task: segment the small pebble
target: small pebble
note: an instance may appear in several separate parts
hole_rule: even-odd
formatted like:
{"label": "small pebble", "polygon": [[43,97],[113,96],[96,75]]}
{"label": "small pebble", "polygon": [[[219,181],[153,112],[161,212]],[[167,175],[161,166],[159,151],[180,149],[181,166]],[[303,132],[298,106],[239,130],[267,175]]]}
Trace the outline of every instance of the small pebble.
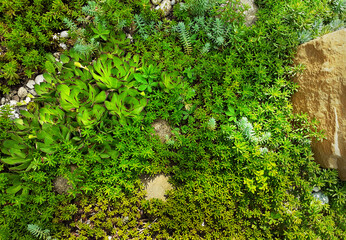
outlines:
{"label": "small pebble", "polygon": [[26,85],[28,88],[33,89],[35,84],[35,81],[31,80],[30,79]]}
{"label": "small pebble", "polygon": [[60,37],[63,38],[68,38],[69,36],[68,31],[63,31],[60,33]]}
{"label": "small pebble", "polygon": [[18,102],[20,101],[20,99],[18,95],[15,95],[15,97],[14,95],[12,99]]}
{"label": "small pebble", "polygon": [[32,100],[31,99],[30,97],[26,97],[25,102],[28,103]]}
{"label": "small pebble", "polygon": [[13,100],[9,100],[11,101],[9,102],[10,106],[16,106],[17,105],[17,101]]}
{"label": "small pebble", "polygon": [[34,89],[30,90],[29,89],[29,93],[33,95],[33,96],[37,96],[38,95]]}
{"label": "small pebble", "polygon": [[64,43],[60,43],[59,45],[62,49],[66,50],[67,49],[67,45]]}
{"label": "small pebble", "polygon": [[41,75],[36,76],[35,81],[36,84],[40,84],[40,83],[44,82],[45,78],[44,80],[43,74],[39,74]]}
{"label": "small pebble", "polygon": [[18,91],[18,96],[21,98],[25,98],[27,95],[27,91],[24,87],[20,87]]}

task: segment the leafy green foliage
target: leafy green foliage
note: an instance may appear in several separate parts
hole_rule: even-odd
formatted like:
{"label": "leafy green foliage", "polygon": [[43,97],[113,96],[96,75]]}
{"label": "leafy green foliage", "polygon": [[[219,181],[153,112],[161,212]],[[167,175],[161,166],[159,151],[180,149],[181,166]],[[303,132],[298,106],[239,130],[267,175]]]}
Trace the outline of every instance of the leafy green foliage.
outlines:
{"label": "leafy green foliage", "polygon": [[189,34],[186,29],[185,26],[184,22],[179,22],[177,26],[177,30],[179,34],[179,37],[181,42],[184,47],[185,52],[188,54],[190,54],[192,50],[191,44],[191,40]]}
{"label": "leafy green foliage", "polygon": [[57,45],[52,44],[51,36],[56,32],[63,28],[62,22],[65,17],[75,19],[81,12],[81,6],[86,2],[83,0],[78,0],[70,1],[65,3],[59,0],[35,1],[23,0],[25,1],[3,0],[0,3],[0,30],[2,38],[0,38],[0,92],[7,92],[10,85],[18,84],[20,80],[24,80],[43,69],[43,61],[45,54],[53,49],[58,49]]}
{"label": "leafy green foliage", "polygon": [[[330,21],[337,15],[326,1],[256,1],[260,7],[257,24],[250,28],[243,25],[231,2],[222,10],[218,1],[210,2],[216,11],[207,8],[204,1],[187,1],[186,5],[195,2],[200,10],[191,14],[183,4],[177,4],[174,10],[175,19],[158,21],[157,13],[150,13],[148,1],[108,1],[88,2],[77,22],[67,19],[72,35],[83,37],[73,49],[61,55],[57,62],[52,55],[47,55],[45,81],[34,88],[39,95],[35,100],[34,107],[13,124],[4,122],[7,130],[0,139],[3,150],[0,157],[6,161],[15,157],[23,156],[20,161],[29,161],[30,171],[23,162],[0,163],[0,238],[31,238],[26,228],[30,222],[51,230],[51,235],[60,239],[71,238],[101,238],[194,239],[345,239],[345,183],[338,180],[336,170],[321,169],[313,160],[310,142],[323,137],[316,121],[309,122],[307,115],[292,115],[290,97],[298,88],[290,79],[303,69],[291,65],[299,41],[297,32],[312,26],[322,31],[320,19]],[[140,174],[168,174],[175,188],[167,193],[167,201],[145,200],[139,181]],[[54,191],[57,177],[63,177],[70,185],[68,195],[61,195]],[[311,194],[313,187],[319,187],[329,198],[329,204],[321,205]],[[159,138],[157,123],[167,123],[166,131]],[[125,36],[121,29],[134,36],[132,41]],[[93,51],[87,50],[94,40]],[[12,169],[24,165],[22,170]],[[224,19],[233,13],[234,18]]]}
{"label": "leafy green foliage", "polygon": [[52,239],[50,235],[50,230],[47,229],[43,230],[38,226],[34,224],[28,224],[28,226],[27,228],[30,233],[37,238],[41,239],[48,240]]}

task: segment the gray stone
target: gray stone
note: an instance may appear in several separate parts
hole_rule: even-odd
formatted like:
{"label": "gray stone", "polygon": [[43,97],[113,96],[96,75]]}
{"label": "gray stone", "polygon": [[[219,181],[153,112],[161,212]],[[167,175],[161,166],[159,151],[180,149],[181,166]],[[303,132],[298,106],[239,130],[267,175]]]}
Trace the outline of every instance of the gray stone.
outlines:
{"label": "gray stone", "polygon": [[170,0],[163,0],[159,6],[159,8],[163,11],[165,16],[167,16],[170,12],[172,8],[172,6]]}
{"label": "gray stone", "polygon": [[167,177],[163,175],[158,175],[154,177],[144,177],[144,175],[141,179],[142,182],[145,187],[146,194],[146,198],[147,200],[155,198],[165,201],[166,199],[165,195],[166,191],[171,190],[173,189],[172,185],[168,182],[168,177]]}
{"label": "gray stone", "polygon": [[12,120],[17,119],[19,118],[19,114],[17,113],[11,113],[13,114],[8,117]]}
{"label": "gray stone", "polygon": [[2,100],[0,101],[1,105],[4,105],[6,101],[6,99],[4,97],[0,99]]}
{"label": "gray stone", "polygon": [[66,50],[67,49],[67,45],[64,43],[60,43],[59,45],[62,49]]}
{"label": "gray stone", "polygon": [[39,84],[45,81],[44,76],[43,78],[43,74],[39,74],[41,75],[36,76],[35,81],[36,84]]}
{"label": "gray stone", "polygon": [[18,96],[21,98],[25,98],[27,95],[27,91],[24,87],[20,87],[18,91]]}
{"label": "gray stone", "polygon": [[17,105],[17,101],[15,100],[10,100],[9,105],[12,106],[16,106]]}
{"label": "gray stone", "polygon": [[152,123],[152,127],[154,128],[156,135],[158,135],[162,143],[166,142],[172,135],[171,129],[168,123],[165,121],[161,119],[157,119]]}
{"label": "gray stone", "polygon": [[69,36],[68,31],[63,31],[60,33],[60,37],[63,38],[68,38]]}
{"label": "gray stone", "polygon": [[256,14],[258,10],[258,8],[254,2],[256,1],[254,0],[240,0],[240,3],[244,6],[248,6],[249,8],[248,10],[244,12],[245,16],[245,24],[246,26],[250,26],[254,24],[257,19]]}
{"label": "gray stone", "polygon": [[318,201],[321,202],[322,205],[327,204],[329,203],[329,199],[328,196],[327,196],[321,192],[315,192],[311,194],[313,195],[312,196]]}
{"label": "gray stone", "polygon": [[54,54],[53,52],[53,56],[56,58],[60,58],[60,53],[59,52],[55,52]]}
{"label": "gray stone", "polygon": [[29,89],[29,93],[33,95],[34,96],[38,96],[38,95],[34,89],[30,90]]}
{"label": "gray stone", "polygon": [[33,89],[35,84],[35,81],[31,80],[30,79],[26,85],[29,89]]}
{"label": "gray stone", "polygon": [[11,98],[14,100],[18,102],[20,101],[20,99],[18,95],[15,95]]}
{"label": "gray stone", "polygon": [[63,177],[57,177],[54,181],[53,186],[54,184],[54,190],[60,194],[68,194],[69,190],[70,190],[74,187],[70,184],[69,184],[67,179]]}
{"label": "gray stone", "polygon": [[18,107],[17,108],[19,113],[21,109],[22,110],[27,111],[27,107],[25,106],[20,106]]}
{"label": "gray stone", "polygon": [[25,100],[26,103],[28,103],[32,100],[31,99],[30,97],[26,97]]}
{"label": "gray stone", "polygon": [[[256,1],[254,0],[240,0],[238,4],[237,2],[235,6],[236,11],[240,12],[239,11],[238,9],[244,9],[244,7],[248,8],[249,9],[243,12],[245,17],[245,24],[246,26],[250,26],[254,24],[257,18],[256,19],[256,14],[258,10],[258,8],[254,2]],[[226,7],[227,3],[223,4],[222,3],[221,7]],[[233,1],[230,3],[228,3],[232,6],[229,6],[233,8]]]}

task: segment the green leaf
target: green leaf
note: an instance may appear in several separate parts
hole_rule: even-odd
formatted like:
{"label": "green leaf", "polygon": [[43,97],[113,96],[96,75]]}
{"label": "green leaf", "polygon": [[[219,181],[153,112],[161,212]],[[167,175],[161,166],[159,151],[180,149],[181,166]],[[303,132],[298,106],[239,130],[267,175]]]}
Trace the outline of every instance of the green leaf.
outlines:
{"label": "green leaf", "polygon": [[22,110],[20,110],[21,115],[25,117],[26,118],[32,119],[34,116],[33,114],[28,111]]}
{"label": "green leaf", "polygon": [[70,60],[70,58],[63,54],[60,56],[60,60],[64,63],[68,63]]}
{"label": "green leaf", "polygon": [[142,76],[143,75],[139,73],[135,73],[134,76],[134,77],[138,82],[143,83],[147,83],[146,79]]}
{"label": "green leaf", "polygon": [[97,103],[102,103],[106,100],[107,96],[106,92],[105,91],[101,91],[96,97],[94,102]]}
{"label": "green leaf", "polygon": [[136,63],[140,62],[139,61],[139,55],[134,55],[133,57],[133,61]]}
{"label": "green leaf", "polygon": [[43,76],[45,80],[49,83],[52,83],[54,81],[54,77],[51,76],[51,75],[47,73],[43,73]]}
{"label": "green leaf", "polygon": [[1,161],[7,164],[12,165],[25,163],[31,161],[31,159],[29,159],[18,157],[9,157],[5,158],[2,158]]}
{"label": "green leaf", "polygon": [[[147,85],[142,85],[138,87],[138,90],[143,91],[147,88]],[[151,92],[150,90],[149,92]],[[149,89],[148,88],[148,90],[149,90]]]}
{"label": "green leaf", "polygon": [[100,157],[104,159],[105,158],[110,158],[110,155],[103,153],[99,155],[101,156]]}
{"label": "green leaf", "polygon": [[69,96],[71,91],[69,87],[67,85],[63,84],[59,85],[58,84],[57,90],[63,94],[64,95]]}
{"label": "green leaf", "polygon": [[46,72],[53,74],[51,73],[55,73],[55,67],[53,63],[49,61],[46,61],[45,64],[45,69],[48,71]]}
{"label": "green leaf", "polygon": [[21,190],[22,189],[22,185],[17,185],[10,187],[6,190],[7,194],[15,194]]}

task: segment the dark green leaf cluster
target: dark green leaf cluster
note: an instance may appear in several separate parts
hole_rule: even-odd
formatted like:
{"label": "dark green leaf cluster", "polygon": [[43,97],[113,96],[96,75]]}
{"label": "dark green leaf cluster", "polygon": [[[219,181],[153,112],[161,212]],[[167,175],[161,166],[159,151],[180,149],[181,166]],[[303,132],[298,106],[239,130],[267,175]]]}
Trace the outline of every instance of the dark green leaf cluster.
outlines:
{"label": "dark green leaf cluster", "polygon": [[42,66],[46,53],[58,49],[58,44],[52,41],[52,35],[60,30],[61,31],[64,27],[62,23],[64,18],[68,17],[75,20],[80,15],[82,6],[86,1],[80,0],[69,1],[65,3],[59,0],[42,0],[28,1],[2,0],[0,3],[0,32],[2,37],[0,39],[0,92],[8,93],[11,85],[17,84],[22,80],[32,77],[34,74],[43,69]]}
{"label": "dark green leaf cluster", "polygon": [[[255,27],[245,27],[232,7],[226,7],[220,17],[208,8],[214,1],[186,1],[187,5],[196,2],[196,10],[192,16],[182,4],[173,11],[179,22],[165,20],[152,24],[158,17],[148,9],[147,1],[109,1],[90,2],[82,10],[88,17],[82,16],[77,22],[67,21],[73,32],[84,36],[85,42],[76,43],[75,48],[60,55],[58,61],[51,55],[47,55],[45,82],[35,86],[38,96],[30,112],[22,112],[23,117],[10,124],[3,119],[6,132],[0,135],[1,152],[0,179],[0,239],[33,238],[27,230],[28,224],[37,223],[31,227],[34,235],[43,236],[43,229],[50,229],[52,236],[61,239],[91,238],[100,239],[110,236],[116,239],[136,238],[143,239],[345,239],[345,183],[338,180],[336,171],[321,169],[313,158],[310,141],[323,138],[317,123],[306,116],[293,114],[290,99],[297,87],[290,79],[302,71],[301,66],[292,66],[292,59],[299,42],[297,32],[314,23],[316,19],[330,16],[332,6],[318,0],[302,1],[257,1],[260,9]],[[168,175],[174,188],[167,193],[167,201],[145,199],[139,178],[143,174],[153,175],[159,173]],[[324,205],[314,199],[312,191],[317,186],[329,199],[329,203]],[[63,194],[57,190],[57,180],[63,181],[67,186]],[[95,40],[94,51],[77,51],[90,43]],[[128,33],[137,32],[132,41],[119,31],[123,28]],[[232,12],[234,16],[228,21],[223,17]],[[315,27],[322,30],[322,23],[317,21]]]}

